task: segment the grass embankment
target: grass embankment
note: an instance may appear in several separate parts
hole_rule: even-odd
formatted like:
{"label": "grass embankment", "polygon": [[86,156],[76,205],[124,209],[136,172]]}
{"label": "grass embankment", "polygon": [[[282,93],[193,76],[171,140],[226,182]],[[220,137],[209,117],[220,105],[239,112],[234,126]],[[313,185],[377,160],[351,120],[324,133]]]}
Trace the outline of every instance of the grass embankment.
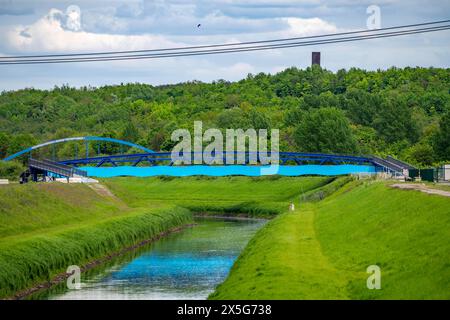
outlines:
{"label": "grass embankment", "polygon": [[139,207],[167,203],[187,208],[196,213],[230,215],[239,215],[263,217],[271,217],[286,211],[290,201],[297,201],[300,194],[326,185],[336,179],[328,177],[291,177],[270,176],[257,178],[247,177],[185,177],[181,178],[171,177],[139,178],[123,178],[107,179],[103,181],[118,197],[125,199],[129,207]]}
{"label": "grass embankment", "polygon": [[0,298],[9,296],[18,291],[49,280],[72,264],[82,265],[88,262],[146,239],[152,238],[157,234],[190,221],[191,215],[187,208],[197,213],[214,214],[242,214],[256,216],[270,216],[286,211],[290,201],[297,198],[299,194],[325,185],[335,179],[324,177],[290,178],[286,177],[268,177],[264,178],[232,177],[217,178],[205,177],[173,178],[164,177],[156,178],[128,178],[107,179],[103,182],[112,190],[114,194],[84,185],[44,184],[13,185],[0,187]]}
{"label": "grass embankment", "polygon": [[[281,215],[273,220],[257,233],[236,262],[227,279],[210,298],[215,299],[425,299],[449,299],[450,275],[450,200],[444,197],[390,188],[383,182],[355,182],[347,184],[323,201],[304,204],[294,212]],[[365,271],[369,265],[378,265],[381,269],[381,290],[369,290],[366,286],[368,275]]]}
{"label": "grass embankment", "polygon": [[60,272],[64,272],[69,265],[75,264],[80,266],[92,260],[133,245],[191,221],[191,213],[185,209],[161,204],[149,205],[145,208],[128,208],[125,203],[118,198],[100,195],[85,185],[39,184],[4,186],[0,187],[0,298],[8,297],[21,290],[51,279]]}
{"label": "grass embankment", "polygon": [[78,184],[66,185],[68,184],[37,184],[15,185],[0,186],[0,241],[9,236],[29,234],[34,231],[41,232],[42,230],[57,229],[85,222],[90,222],[120,215],[127,211],[127,206],[118,199],[114,198],[101,196],[86,185]]}

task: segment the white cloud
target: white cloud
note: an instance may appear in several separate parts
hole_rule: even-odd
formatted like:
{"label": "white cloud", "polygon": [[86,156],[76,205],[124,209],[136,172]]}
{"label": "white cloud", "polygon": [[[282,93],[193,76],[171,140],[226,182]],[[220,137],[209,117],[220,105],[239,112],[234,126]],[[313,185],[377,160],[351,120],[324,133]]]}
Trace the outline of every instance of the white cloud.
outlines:
{"label": "white cloud", "polygon": [[[148,33],[140,35],[131,35],[107,33],[97,33],[85,31],[81,23],[82,19],[77,6],[70,6],[66,12],[56,9],[51,9],[46,15],[30,25],[9,27],[3,33],[3,50],[8,51],[25,53],[36,52],[71,52],[125,50],[135,50],[182,46],[187,43],[235,42],[259,39],[263,37],[257,33],[250,33],[242,35],[238,32],[234,34],[215,36],[213,41],[211,36],[203,35],[171,37],[178,40],[171,40],[166,36]],[[272,18],[273,23],[283,27],[278,31],[271,31],[264,34],[265,39],[281,37],[303,36],[337,32],[337,27],[319,18],[306,19],[296,18]],[[244,19],[236,19],[224,16],[217,11],[205,17],[206,25],[213,24],[222,25],[221,29],[226,29],[234,25],[236,29],[248,27],[257,30],[258,26],[262,28],[269,23],[266,19],[255,21]],[[111,16],[105,13],[101,17],[106,20],[97,20],[101,23],[109,24]]]}
{"label": "white cloud", "polygon": [[284,35],[292,37],[301,36],[305,36],[325,34],[336,33],[339,29],[334,25],[329,23],[319,18],[302,19],[300,18],[281,18],[289,25],[289,29],[283,32]]}
{"label": "white cloud", "polygon": [[[68,29],[65,23],[67,19],[67,15],[61,11],[56,9],[51,9],[47,15],[29,26],[17,26],[4,31],[4,36],[3,46],[6,46],[9,51],[19,51],[23,53],[36,52],[70,52],[100,50],[126,50],[145,49],[168,47],[179,45],[161,36],[153,35],[121,35],[92,33],[83,31],[73,31]],[[70,22],[76,25],[76,20]]]}

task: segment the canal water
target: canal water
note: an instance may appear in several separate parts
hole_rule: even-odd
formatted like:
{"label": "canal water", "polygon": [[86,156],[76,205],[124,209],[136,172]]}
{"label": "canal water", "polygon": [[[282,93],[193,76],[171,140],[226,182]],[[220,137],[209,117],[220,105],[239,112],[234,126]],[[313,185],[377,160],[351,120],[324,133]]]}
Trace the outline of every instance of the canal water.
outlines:
{"label": "canal water", "polygon": [[127,255],[115,259],[100,267],[83,274],[81,278],[82,285],[80,290],[68,290],[65,283],[29,298],[32,299],[206,299],[218,284],[224,281],[237,257],[257,230],[264,225],[265,220],[247,219],[196,218],[196,225],[171,234],[155,242]]}

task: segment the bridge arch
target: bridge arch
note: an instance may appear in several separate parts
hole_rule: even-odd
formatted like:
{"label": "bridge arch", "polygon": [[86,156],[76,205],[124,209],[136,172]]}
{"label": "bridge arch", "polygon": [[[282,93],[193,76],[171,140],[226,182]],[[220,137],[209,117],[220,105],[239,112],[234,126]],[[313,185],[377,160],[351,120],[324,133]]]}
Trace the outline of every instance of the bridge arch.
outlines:
{"label": "bridge arch", "polygon": [[125,145],[139,149],[144,151],[147,153],[154,153],[154,151],[144,147],[127,141],[111,138],[106,137],[88,136],[82,137],[75,137],[53,140],[49,141],[27,148],[3,159],[5,161],[9,161],[24,154],[43,147],[60,143],[71,141],[87,141],[85,142],[94,141],[102,141],[120,144]]}

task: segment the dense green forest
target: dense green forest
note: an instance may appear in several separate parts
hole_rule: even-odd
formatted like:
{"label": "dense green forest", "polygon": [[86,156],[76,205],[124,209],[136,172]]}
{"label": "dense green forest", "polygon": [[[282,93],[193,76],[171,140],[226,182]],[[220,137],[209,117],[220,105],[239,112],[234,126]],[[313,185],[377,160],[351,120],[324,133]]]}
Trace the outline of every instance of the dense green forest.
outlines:
{"label": "dense green forest", "polygon": [[[170,139],[171,132],[177,128],[193,129],[193,120],[202,120],[204,130],[211,127],[226,128],[280,128],[280,147],[282,151],[305,151],[362,154],[392,155],[416,165],[427,166],[450,160],[450,69],[426,68],[413,68],[367,71],[358,69],[342,70],[335,73],[316,67],[304,69],[290,68],[274,75],[261,73],[257,75],[249,74],[245,79],[235,82],[220,80],[209,83],[195,81],[171,85],[123,84],[114,86],[74,88],[67,86],[46,90],[27,89],[4,92],[0,95],[0,158],[37,143],[52,139],[83,135],[94,135],[117,138],[135,142],[155,150],[170,150],[174,143]],[[56,153],[59,158],[73,157],[76,147],[69,143],[57,147]],[[120,152],[119,147],[103,143],[99,146],[91,145],[92,153]]]}

